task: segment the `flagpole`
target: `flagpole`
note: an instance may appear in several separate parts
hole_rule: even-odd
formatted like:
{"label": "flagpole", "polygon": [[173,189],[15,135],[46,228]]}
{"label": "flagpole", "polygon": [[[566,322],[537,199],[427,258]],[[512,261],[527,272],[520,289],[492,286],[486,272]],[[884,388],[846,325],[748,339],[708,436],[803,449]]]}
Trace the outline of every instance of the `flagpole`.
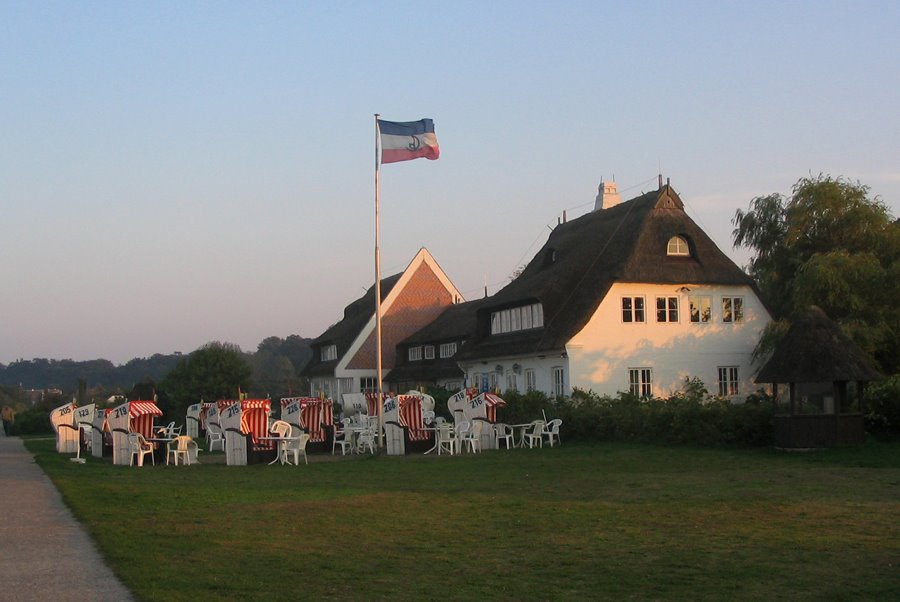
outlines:
{"label": "flagpole", "polygon": [[375,299],[376,331],[376,365],[377,397],[378,435],[378,446],[381,450],[383,443],[383,396],[382,373],[382,341],[381,318],[380,235],[380,185],[379,128],[379,119],[380,115],[376,112],[375,116],[375,250]]}

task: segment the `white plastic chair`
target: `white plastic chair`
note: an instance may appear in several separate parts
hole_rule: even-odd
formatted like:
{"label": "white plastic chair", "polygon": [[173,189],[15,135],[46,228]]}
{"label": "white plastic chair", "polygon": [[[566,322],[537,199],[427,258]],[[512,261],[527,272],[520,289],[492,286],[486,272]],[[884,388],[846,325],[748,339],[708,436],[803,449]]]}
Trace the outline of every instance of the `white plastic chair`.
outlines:
{"label": "white plastic chair", "polygon": [[559,430],[562,423],[562,419],[552,419],[547,425],[543,432],[543,436],[546,437],[551,447],[554,447],[554,441],[559,444],[561,444]]}
{"label": "white plastic chair", "polygon": [[524,441],[528,443],[529,448],[533,448],[535,443],[542,447],[545,423],[541,420],[536,420],[531,423],[531,432],[526,432],[524,436]]}
{"label": "white plastic chair", "polygon": [[[349,418],[345,418],[341,422],[344,427],[340,430],[335,430],[333,441],[332,454],[334,456],[336,446],[340,445],[342,450],[342,456],[346,454],[348,450],[352,453],[353,440],[352,427],[351,429],[352,422]],[[341,438],[338,438],[339,434]]]}
{"label": "white plastic chair", "polygon": [[447,450],[452,456],[457,451],[458,453],[459,442],[454,432],[450,423],[442,422],[438,426],[438,455],[440,455],[442,451]]}
{"label": "white plastic chair", "polygon": [[210,421],[207,425],[207,447],[208,451],[213,451],[217,448],[224,453],[225,449],[225,438],[220,426],[216,423]]}
{"label": "white plastic chair", "polygon": [[498,450],[502,441],[506,441],[506,449],[508,450],[515,446],[513,431],[509,425],[504,423],[498,423],[494,425],[495,434]]}
{"label": "white plastic chair", "polygon": [[191,460],[192,456],[196,459],[199,449],[195,441],[189,436],[178,435],[174,440],[167,443],[166,465],[168,465],[171,456],[176,467],[181,456],[183,465],[191,465]]}
{"label": "white plastic chair", "polygon": [[290,457],[293,454],[293,465],[299,465],[299,457],[302,453],[305,462],[308,466],[308,457],[306,452],[306,448],[310,435],[295,427],[291,429],[291,434],[287,439],[281,442],[281,464],[291,464]]}
{"label": "white plastic chair", "polygon": [[174,432],[175,428],[175,422],[171,421],[168,425],[158,427],[156,433],[157,431],[158,436],[165,438],[174,438],[175,436]]}
{"label": "white plastic chair", "polygon": [[368,447],[371,453],[375,454],[375,438],[376,434],[375,429],[367,428],[366,430],[358,434],[356,449],[357,453],[364,453],[366,448]]}
{"label": "white plastic chair", "polygon": [[461,445],[465,450],[466,446],[473,454],[480,450],[480,432],[483,424],[479,421],[472,423],[468,421],[461,421],[457,428],[457,436]]}
{"label": "white plastic chair", "polygon": [[291,425],[285,421],[281,420],[277,420],[271,423],[269,431],[282,440],[276,441],[277,449],[278,459],[282,465],[286,462],[287,457],[284,453],[284,448],[287,443],[286,439],[290,437],[292,429]]}
{"label": "white plastic chair", "polygon": [[150,454],[153,465],[155,465],[155,459],[153,455],[153,446],[139,433],[129,433],[128,437],[129,451],[129,465],[133,467],[135,456],[138,460],[138,467],[142,467],[145,455]]}

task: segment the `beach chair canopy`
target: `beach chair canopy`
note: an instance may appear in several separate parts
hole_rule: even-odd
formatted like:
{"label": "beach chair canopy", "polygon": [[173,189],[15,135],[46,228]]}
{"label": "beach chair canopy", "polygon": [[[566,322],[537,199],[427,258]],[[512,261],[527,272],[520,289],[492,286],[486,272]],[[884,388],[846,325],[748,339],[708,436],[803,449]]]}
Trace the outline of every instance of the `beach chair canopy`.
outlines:
{"label": "beach chair canopy", "polygon": [[153,423],[155,418],[163,415],[162,410],[152,401],[132,401],[127,403],[128,407],[128,414],[130,418],[130,431],[139,433],[146,439],[152,437],[153,433]]}
{"label": "beach chair canopy", "polygon": [[[309,440],[313,442],[324,441],[329,437],[325,427],[334,427],[334,414],[332,410],[332,401],[329,399],[321,399],[317,397],[301,397],[298,401],[300,408],[300,427],[304,429],[309,435]],[[296,424],[295,422],[288,420],[292,424]]]}
{"label": "beach chair canopy", "polygon": [[[434,399],[422,394],[416,394],[412,393],[398,396],[397,400],[398,422],[402,425],[408,428],[408,436],[410,441],[421,441],[428,440],[431,435],[425,428],[423,416],[423,402],[433,408],[434,406]],[[426,396],[431,400],[430,404],[425,400]]]}
{"label": "beach chair canopy", "polygon": [[[369,416],[378,416],[378,407],[379,401],[377,393],[373,393],[365,393],[365,396],[367,404],[367,412]],[[381,403],[384,403],[390,396],[386,393],[382,393]]]}
{"label": "beach chair canopy", "polygon": [[51,424],[55,432],[58,432],[61,425],[67,425],[72,426],[74,421],[74,416],[75,404],[71,402],[58,407],[51,411],[50,416]]}
{"label": "beach chair canopy", "polygon": [[96,404],[90,404],[83,406],[75,408],[75,414],[74,421],[78,424],[92,424],[95,416],[96,408]]}
{"label": "beach chair canopy", "polygon": [[254,444],[258,443],[259,438],[267,436],[268,432],[268,420],[272,401],[268,399],[246,399],[241,401],[229,400],[222,400],[218,402],[219,423],[223,431],[231,428],[238,429],[244,434],[250,434]]}

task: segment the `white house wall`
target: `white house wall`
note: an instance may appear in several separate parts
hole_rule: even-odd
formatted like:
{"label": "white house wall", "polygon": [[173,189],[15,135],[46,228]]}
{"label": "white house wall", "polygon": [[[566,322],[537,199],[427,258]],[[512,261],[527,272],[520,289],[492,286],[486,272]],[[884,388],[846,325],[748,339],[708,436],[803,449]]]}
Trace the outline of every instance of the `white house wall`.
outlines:
{"label": "white house wall", "polygon": [[493,358],[487,361],[477,361],[470,363],[461,363],[460,367],[465,371],[466,387],[481,386],[481,374],[493,375],[494,381],[502,392],[508,389],[507,382],[509,376],[515,376],[515,389],[521,392],[526,392],[526,372],[530,370],[534,371],[535,379],[535,390],[543,392],[548,395],[553,395],[553,381],[554,369],[562,368],[565,376],[564,387],[567,393],[570,392],[568,361],[563,350],[553,353],[548,352],[537,356],[520,356]]}
{"label": "white house wall", "polygon": [[[758,367],[752,364],[751,357],[761,331],[772,318],[752,290],[747,286],[659,285],[618,283],[613,285],[588,323],[567,345],[570,386],[610,395],[629,390],[629,368],[652,368],[653,395],[666,396],[682,388],[686,377],[699,377],[713,394],[718,392],[718,366],[738,366],[739,400],[759,388],[751,381]],[[677,296],[679,300],[678,323],[657,323],[656,318],[656,296]],[[712,317],[709,323],[691,323],[688,296],[711,296]],[[622,297],[638,297],[645,298],[645,321],[627,323],[622,320]],[[722,320],[722,296],[743,298],[743,323],[727,323]]]}

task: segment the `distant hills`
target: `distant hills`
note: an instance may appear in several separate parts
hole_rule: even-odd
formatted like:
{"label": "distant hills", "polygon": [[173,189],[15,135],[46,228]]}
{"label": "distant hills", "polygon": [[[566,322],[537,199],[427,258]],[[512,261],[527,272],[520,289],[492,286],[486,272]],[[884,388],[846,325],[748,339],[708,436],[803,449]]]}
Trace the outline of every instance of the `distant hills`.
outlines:
{"label": "distant hills", "polygon": [[[101,359],[82,361],[37,358],[29,360],[19,360],[6,365],[0,364],[0,385],[25,389],[60,389],[66,392],[76,391],[81,380],[90,388],[100,388],[112,391],[131,389],[136,383],[149,381],[160,382],[186,355],[175,353],[170,355],[156,354],[147,358],[136,358],[116,367],[110,360]],[[260,343],[256,352],[245,353],[247,361],[253,366],[265,357],[286,357],[298,375],[311,356],[310,340],[296,335],[291,335],[286,338],[268,337]]]}

